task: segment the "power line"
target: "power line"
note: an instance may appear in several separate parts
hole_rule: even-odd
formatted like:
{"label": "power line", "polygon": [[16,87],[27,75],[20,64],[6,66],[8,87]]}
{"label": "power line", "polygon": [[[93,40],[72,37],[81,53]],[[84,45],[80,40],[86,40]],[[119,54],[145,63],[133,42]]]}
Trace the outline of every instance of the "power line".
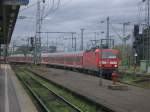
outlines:
{"label": "power line", "polygon": [[58,9],[63,8],[71,2],[74,0],[69,0],[63,4],[61,6],[61,0],[59,0],[57,3],[57,5],[55,9],[52,7],[51,8],[49,11],[50,12],[46,12],[48,13],[43,17],[46,17],[50,15],[51,14],[53,14],[54,16],[54,14]]}
{"label": "power line", "polygon": [[43,18],[47,17],[48,16],[52,13],[53,13],[59,9],[59,6],[61,2],[61,0],[58,0],[56,8],[54,8],[55,1],[53,0],[52,5],[52,6],[49,11],[45,14]]}
{"label": "power line", "polygon": [[114,33],[116,33],[116,35],[120,38],[118,39],[123,40],[119,33],[116,31],[112,24],[110,24],[111,27]]}
{"label": "power line", "polygon": [[[53,0],[52,0],[51,5],[52,4],[49,10],[44,16],[46,17],[47,14],[52,12],[52,9],[53,11],[55,1]],[[44,18],[44,17],[43,16],[43,18]],[[50,0],[50,1],[51,1],[51,0]]]}
{"label": "power line", "polygon": [[[19,11],[22,12],[33,7],[34,6],[36,6],[38,2],[32,4],[31,5],[24,8]],[[40,2],[42,2],[41,0]]]}
{"label": "power line", "polygon": [[[58,0],[58,2],[56,8],[54,8],[55,2],[55,0],[52,0],[52,4],[48,12],[44,15],[44,6],[43,6],[42,19],[48,16],[49,16],[50,13],[54,13],[57,9],[58,10],[60,4],[60,0]],[[20,10],[20,12],[22,12],[33,7],[37,5],[38,2],[36,2],[32,4],[31,5],[26,7],[26,8]],[[42,2],[44,1],[39,1]]]}

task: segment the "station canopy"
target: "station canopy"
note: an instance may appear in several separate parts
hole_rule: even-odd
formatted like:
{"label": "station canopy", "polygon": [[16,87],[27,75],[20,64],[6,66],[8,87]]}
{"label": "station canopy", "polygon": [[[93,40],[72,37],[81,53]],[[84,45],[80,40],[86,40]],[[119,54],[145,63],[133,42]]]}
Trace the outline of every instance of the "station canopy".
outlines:
{"label": "station canopy", "polygon": [[0,44],[8,44],[10,42],[11,38],[16,22],[18,15],[19,10],[21,5],[27,5],[29,2],[29,0],[0,0]]}

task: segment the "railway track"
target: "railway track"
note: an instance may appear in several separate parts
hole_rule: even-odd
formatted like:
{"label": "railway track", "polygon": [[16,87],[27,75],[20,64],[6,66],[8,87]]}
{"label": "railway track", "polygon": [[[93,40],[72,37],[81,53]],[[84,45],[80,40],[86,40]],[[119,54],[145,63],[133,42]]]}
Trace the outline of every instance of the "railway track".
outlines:
{"label": "railway track", "polygon": [[[85,75],[95,76],[96,77],[100,77],[99,73],[100,75],[100,71],[84,70],[80,69],[75,68],[77,69],[71,68],[67,67],[69,68],[65,67],[67,68],[61,67],[56,66],[46,65],[47,68],[52,68],[56,69],[67,70],[75,72],[81,73]],[[110,80],[111,78],[111,74],[109,73],[110,74],[102,73],[102,77],[105,79],[106,79]],[[45,67],[45,66],[44,65],[44,67]]]}
{"label": "railway track", "polygon": [[[131,82],[128,82],[124,81],[122,77],[124,74],[125,76],[125,73],[121,73],[121,72],[118,74],[123,75],[119,77],[118,78],[118,82],[124,84],[138,87],[147,89],[150,88],[150,82],[149,84],[150,80],[150,76],[149,75],[145,76],[145,75],[139,77],[139,76],[134,78],[137,78]],[[81,73],[84,75],[88,75],[92,76],[99,77],[98,73],[88,72],[81,71],[77,70],[68,70],[71,71]],[[102,77],[103,79],[108,80],[112,80],[111,77]],[[52,68],[56,69],[65,70],[67,69],[52,67]],[[43,69],[39,69],[41,68],[37,69],[44,72]],[[130,74],[132,78],[133,75],[134,74]],[[50,68],[50,67],[47,67],[47,69]]]}
{"label": "railway track", "polygon": [[22,81],[26,88],[29,90],[36,100],[41,107],[42,109],[42,111],[47,112],[83,112],[80,109],[75,106],[70,102],[66,100],[61,96],[56,93],[48,88],[45,84],[41,82],[37,79],[32,76],[26,72],[25,71],[21,71],[22,74],[24,74],[24,77],[22,77],[18,74],[17,73],[18,78]]}
{"label": "railway track", "polygon": [[[150,79],[150,77],[148,76],[140,76],[142,77],[137,77],[138,79],[131,82],[129,82],[123,81],[121,77],[118,77],[118,82],[128,85],[130,85],[143,88],[150,88],[150,83],[149,85]],[[67,69],[54,67],[50,66],[46,66],[47,68],[51,68],[58,69],[67,70],[75,72],[82,73],[85,75],[96,76],[94,77],[99,77],[98,73],[99,74],[98,72],[88,71],[82,71],[75,69],[77,70],[73,69]],[[112,80],[111,77],[103,77],[105,76],[101,77],[108,80]],[[118,74],[124,74],[126,73],[121,73],[121,72]]]}
{"label": "railway track", "polygon": [[39,76],[35,73],[31,72],[28,68],[12,66],[13,69],[20,80],[23,84],[28,93],[39,111],[40,112],[111,112],[113,111],[104,106],[91,101],[75,93],[52,82],[46,80],[46,79]]}
{"label": "railway track", "polygon": [[[79,112],[113,112],[112,110],[102,105],[100,105],[87,99],[86,98],[75,93],[61,86],[49,81],[42,77],[41,77],[35,73],[32,72],[25,67],[12,66],[12,67],[16,74],[27,90],[27,91],[31,97],[31,98],[39,111],[40,112]],[[55,105],[56,100],[58,105]],[[55,101],[52,105],[51,103],[54,101]],[[39,110],[43,109],[42,110],[42,111]],[[59,105],[62,104],[64,105]],[[43,95],[44,93],[44,97]],[[62,108],[64,109],[61,109]],[[48,110],[50,111],[47,111]]]}

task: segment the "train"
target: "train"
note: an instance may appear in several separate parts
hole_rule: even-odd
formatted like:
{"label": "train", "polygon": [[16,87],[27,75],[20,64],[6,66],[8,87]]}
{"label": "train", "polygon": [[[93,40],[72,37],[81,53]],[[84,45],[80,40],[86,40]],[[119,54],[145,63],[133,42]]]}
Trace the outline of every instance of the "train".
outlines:
{"label": "train", "polygon": [[[41,56],[41,60],[39,64],[52,66],[59,67],[75,69],[87,71],[90,71],[97,72],[101,70],[104,74],[108,74],[108,75],[112,73],[113,71],[118,69],[120,60],[118,56],[119,54],[119,50],[111,49],[98,49],[100,48],[92,50],[76,52],[62,53],[42,53]],[[12,63],[18,62],[19,63],[33,63],[33,56],[31,55],[26,56],[26,57],[22,54],[18,54],[16,55],[12,55],[7,58],[8,61]]]}
{"label": "train", "polygon": [[3,61],[4,61],[4,57],[2,56],[0,56],[0,62]]}

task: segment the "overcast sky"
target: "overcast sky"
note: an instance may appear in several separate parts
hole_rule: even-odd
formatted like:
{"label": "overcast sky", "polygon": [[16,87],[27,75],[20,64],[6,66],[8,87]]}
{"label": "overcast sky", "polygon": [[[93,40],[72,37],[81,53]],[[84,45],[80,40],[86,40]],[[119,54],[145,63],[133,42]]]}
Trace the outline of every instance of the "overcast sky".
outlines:
{"label": "overcast sky", "polygon": [[[94,33],[92,32],[99,31],[99,32],[104,31],[106,34],[106,23],[102,23],[99,21],[106,21],[107,16],[110,16],[110,22],[114,24],[115,25],[113,25],[119,34],[121,35],[122,27],[122,25],[118,25],[113,23],[121,23],[130,21],[131,22],[138,22],[138,20],[140,20],[144,19],[144,16],[142,12],[143,3],[141,1],[143,0],[61,0],[60,6],[59,7],[56,11],[52,11],[46,18],[43,22],[42,31],[69,31],[78,32],[78,34],[80,34],[80,30],[81,28],[85,28],[85,37],[86,42],[94,38]],[[19,14],[21,16],[26,16],[27,18],[28,19],[21,20],[17,19],[16,27],[13,34],[13,40],[18,38],[16,37],[19,37],[26,38],[30,36],[34,36],[35,34],[35,22],[36,10],[36,5],[23,11],[21,10],[27,7],[22,7]],[[46,0],[45,11],[46,14],[52,6],[52,0]],[[49,41],[54,39],[55,40],[57,36],[61,36],[63,35],[57,34],[53,35],[49,35],[47,36],[51,37]],[[133,26],[128,26],[127,29],[127,33],[131,33],[132,31]],[[27,6],[29,6],[33,4],[38,0],[30,0],[30,4]],[[110,28],[110,35],[111,35],[115,36],[115,38],[119,40],[116,36]],[[96,38],[105,38],[105,34],[103,34]],[[56,7],[57,3],[58,0],[55,0],[55,4],[54,7]],[[46,37],[46,34],[41,36]],[[45,40],[43,37],[43,41]]]}

